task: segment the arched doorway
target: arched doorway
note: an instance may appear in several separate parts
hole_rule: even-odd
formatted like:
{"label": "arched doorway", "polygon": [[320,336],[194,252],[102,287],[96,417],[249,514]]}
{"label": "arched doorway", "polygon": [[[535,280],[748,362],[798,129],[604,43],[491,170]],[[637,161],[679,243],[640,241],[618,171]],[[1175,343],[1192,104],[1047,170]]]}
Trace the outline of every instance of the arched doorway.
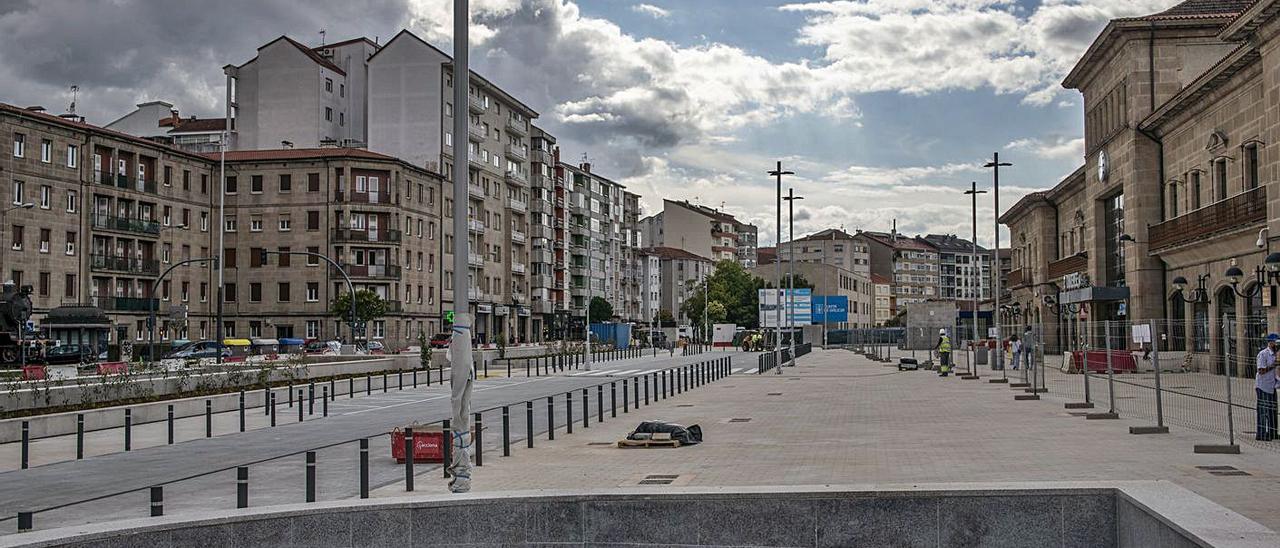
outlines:
{"label": "arched doorway", "polygon": [[1241,319],[1244,329],[1244,339],[1241,343],[1241,353],[1237,360],[1240,364],[1240,374],[1244,376],[1251,376],[1254,369],[1252,365],[1255,357],[1260,353],[1265,344],[1264,338],[1266,334],[1267,326],[1266,312],[1262,300],[1262,288],[1256,283],[1252,283],[1244,293],[1251,296],[1244,300],[1244,314]]}
{"label": "arched doorway", "polygon": [[1168,343],[1167,350],[1176,351],[1186,351],[1186,304],[1181,291],[1177,291],[1169,298],[1169,316],[1166,329]]}
{"label": "arched doorway", "polygon": [[1217,306],[1215,320],[1219,335],[1218,342],[1214,347],[1214,353],[1215,372],[1234,376],[1238,375],[1234,357],[1237,353],[1235,332],[1238,321],[1236,310],[1236,294],[1230,286],[1225,286],[1218,290],[1215,300]]}

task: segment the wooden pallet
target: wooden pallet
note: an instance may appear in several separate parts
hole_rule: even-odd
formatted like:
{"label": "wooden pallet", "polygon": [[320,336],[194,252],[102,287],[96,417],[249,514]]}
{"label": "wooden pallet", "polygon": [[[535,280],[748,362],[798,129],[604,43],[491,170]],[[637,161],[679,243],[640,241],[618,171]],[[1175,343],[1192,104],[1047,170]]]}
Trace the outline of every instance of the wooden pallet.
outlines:
{"label": "wooden pallet", "polygon": [[625,439],[617,442],[618,448],[676,448],[681,446],[681,443],[677,440],[665,439],[667,440],[635,440]]}

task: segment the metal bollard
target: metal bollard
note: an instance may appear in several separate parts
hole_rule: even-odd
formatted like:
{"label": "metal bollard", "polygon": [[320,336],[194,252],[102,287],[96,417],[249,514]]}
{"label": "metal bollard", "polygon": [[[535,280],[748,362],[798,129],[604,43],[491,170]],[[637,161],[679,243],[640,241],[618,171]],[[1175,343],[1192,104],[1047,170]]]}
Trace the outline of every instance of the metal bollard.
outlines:
{"label": "metal bollard", "polygon": [[526,401],[526,444],[529,449],[534,447],[533,416],[533,401]]}
{"label": "metal bollard", "polygon": [[554,420],[554,400],[552,396],[546,397],[547,403],[547,411],[548,433],[548,440],[554,440],[555,425]]}
{"label": "metal bollard", "polygon": [[305,502],[316,502],[316,451],[307,451],[305,455]]}
{"label": "metal bollard", "polygon": [[610,414],[611,418],[617,418],[617,386],[616,381],[611,381],[610,384],[611,389],[610,391],[611,399]]}
{"label": "metal bollard", "polygon": [[308,415],[314,415],[314,409],[315,383],[311,382],[308,386]]}
{"label": "metal bollard", "polygon": [[239,422],[239,431],[243,433],[246,429],[245,412],[245,391],[241,390],[239,396],[238,416]]}
{"label": "metal bollard", "polygon": [[629,390],[628,386],[629,384],[626,379],[622,379],[622,391],[623,409],[623,413],[629,413]]}
{"label": "metal bollard", "polygon": [[644,389],[643,391],[644,395],[644,405],[649,405],[649,375],[645,374],[643,377],[644,383],[643,381]]}
{"label": "metal bollard", "polygon": [[212,404],[211,399],[206,399],[205,406],[205,416],[206,438],[212,438]]}
{"label": "metal bollard", "polygon": [[404,383],[403,382],[403,371],[399,371],[397,372],[398,382],[398,390],[403,390]]}
{"label": "metal bollard", "polygon": [[662,399],[664,400],[668,398],[668,384],[669,370],[664,370],[659,372],[661,379],[661,391]]}
{"label": "metal bollard", "polygon": [[[1111,346],[1110,332],[1111,330],[1111,320],[1106,320],[1104,329],[1105,331],[1104,339],[1106,344],[1108,375],[1109,411],[1112,415],[1116,413],[1114,386],[1114,373]],[[1227,378],[1231,377],[1228,373]]]}
{"label": "metal bollard", "polygon": [[573,434],[573,397],[572,392],[565,392],[566,410],[566,424],[567,434]]}
{"label": "metal bollard", "polygon": [[371,375],[366,375],[366,395],[368,396],[372,394]]}
{"label": "metal bollard", "polygon": [[20,465],[21,469],[27,469],[29,466],[29,445],[30,439],[29,426],[29,422],[24,420],[21,424],[21,452]]}
{"label": "metal bollard", "polygon": [[452,442],[453,438],[450,419],[445,419],[442,421],[444,445],[443,452],[443,457],[442,474],[444,478],[450,478],[449,470],[452,460]]}
{"label": "metal bollard", "polygon": [[82,413],[77,415],[76,451],[76,459],[79,460],[84,458],[84,416]]}
{"label": "metal bollard", "polygon": [[322,417],[328,417],[328,411],[330,394],[329,387],[322,387]]}
{"label": "metal bollard", "polygon": [[298,422],[303,422],[304,418],[304,407],[302,401],[303,392],[300,388],[297,393],[298,397],[298,404],[297,408],[298,414]]}
{"label": "metal bollard", "polygon": [[276,427],[276,419],[277,415],[276,410],[276,393],[272,391],[269,395],[270,404],[269,402],[270,427]]}
{"label": "metal bollard", "polygon": [[270,410],[268,409],[267,404],[271,391],[269,387],[263,387],[264,393],[263,399],[264,405],[263,404],[264,409],[264,416],[270,414]]}
{"label": "metal bollard", "polygon": [[502,424],[503,446],[503,456],[506,457],[510,456],[510,425],[509,410],[508,406],[502,406]]}
{"label": "metal bollard", "polygon": [[601,424],[604,420],[603,391],[603,385],[597,385],[597,422]]}
{"label": "metal bollard", "polygon": [[634,395],[634,405],[635,409],[639,410],[640,404],[640,398],[639,377],[631,377],[632,381],[632,387]]}
{"label": "metal bollard", "polygon": [[348,392],[349,399],[353,399],[355,391],[354,388],[354,377],[349,377],[348,380],[349,381]]}
{"label": "metal bollard", "polygon": [[482,434],[483,429],[482,424],[482,413],[476,412],[473,419],[474,425],[473,447],[475,448],[475,463],[477,467],[484,465],[482,455],[483,455]]}
{"label": "metal bollard", "polygon": [[163,516],[163,486],[152,486],[150,489],[150,517],[156,517]]}
{"label": "metal bollard", "polygon": [[328,392],[330,399],[336,400],[336,381],[332,376],[329,381]]}
{"label": "metal bollard", "polygon": [[418,371],[416,368],[411,371],[411,380],[412,388],[416,389],[418,387],[417,372]]}
{"label": "metal bollard", "polygon": [[131,451],[131,438],[132,416],[131,409],[125,409],[124,428],[124,451]]}
{"label": "metal bollard", "polygon": [[359,498],[366,499],[369,497],[369,438],[363,438],[359,440]]}
{"label": "metal bollard", "polygon": [[237,508],[248,508],[249,482],[249,468],[246,466],[239,466],[237,469]]}
{"label": "metal bollard", "polygon": [[582,388],[582,399],[583,407],[582,411],[583,419],[583,428],[589,428],[589,392],[587,388]]}
{"label": "metal bollard", "polygon": [[385,371],[382,375],[382,392],[385,393],[388,391],[388,375]]}
{"label": "metal bollard", "polygon": [[[403,432],[404,436],[403,442],[404,454],[404,458],[405,488],[406,492],[412,492],[414,489],[414,432],[411,427],[406,427]],[[445,466],[449,465],[446,461]]]}

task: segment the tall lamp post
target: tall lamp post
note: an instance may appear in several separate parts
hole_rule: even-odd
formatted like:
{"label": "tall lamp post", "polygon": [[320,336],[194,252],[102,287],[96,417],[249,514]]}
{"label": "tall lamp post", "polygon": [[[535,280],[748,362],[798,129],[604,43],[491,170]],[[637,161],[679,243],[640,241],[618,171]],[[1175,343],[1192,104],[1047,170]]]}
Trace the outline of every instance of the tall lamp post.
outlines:
{"label": "tall lamp post", "polygon": [[788,249],[788,281],[789,289],[787,295],[787,306],[788,330],[790,334],[789,346],[790,350],[790,362],[794,367],[795,361],[795,341],[796,337],[794,319],[792,315],[794,304],[794,226],[793,222],[794,214],[794,202],[804,197],[794,195],[794,188],[788,188],[788,195],[784,198],[788,203],[789,244]]}
{"label": "tall lamp post", "polygon": [[[981,283],[981,272],[977,260],[977,232],[976,205],[978,195],[986,193],[988,191],[976,189],[976,181],[972,181],[970,189],[963,193],[971,196],[972,206],[972,231],[971,266],[974,270],[973,275],[974,286],[971,290],[973,310],[972,311],[973,337],[971,341],[971,348],[978,339],[978,314],[979,302],[977,289]],[[976,378],[977,370],[975,366],[971,368],[970,374]],[[1000,310],[997,305],[993,310]],[[976,346],[973,351],[976,352]]]}
{"label": "tall lamp post", "polygon": [[777,323],[776,333],[775,350],[777,370],[776,374],[781,375],[782,312],[781,308],[781,248],[780,244],[781,230],[782,179],[782,175],[794,175],[794,171],[783,171],[781,161],[777,161],[775,170],[767,172],[776,178],[777,206],[775,248],[775,268],[777,283],[775,305],[779,313],[776,319]]}
{"label": "tall lamp post", "polygon": [[[4,215],[10,211],[20,209],[32,209],[34,205],[33,201],[15,204],[0,211],[0,237],[3,233],[4,221]],[[24,368],[26,364],[25,358],[26,344],[23,340],[26,329],[25,320],[19,327],[18,331],[19,335],[19,348],[21,356],[21,364]]]}
{"label": "tall lamp post", "polygon": [[[453,493],[469,492],[471,483],[471,427],[472,359],[471,337],[473,317],[470,310],[469,287],[468,194],[467,187],[469,175],[469,148],[459,141],[453,149],[453,245],[454,273],[453,296],[455,314],[448,357],[451,364],[451,406],[452,410],[451,439],[445,442],[452,443],[451,462],[446,464],[451,478],[448,486]],[[467,135],[469,121],[464,106],[469,103],[470,80],[468,49],[470,12],[468,0],[454,0],[453,103],[455,107],[453,119],[453,136]]]}
{"label": "tall lamp post", "polygon": [[[983,167],[993,169],[993,191],[994,209],[993,213],[994,231],[993,267],[992,272],[993,282],[993,295],[994,301],[993,310],[999,309],[1001,288],[1000,277],[1000,261],[999,257],[1000,241],[999,212],[999,167],[1009,167],[1013,164],[999,161],[999,153],[995,152],[991,161],[986,163]],[[1002,338],[999,322],[995,322],[995,338],[999,349]],[[1003,356],[1001,352],[996,352],[996,362],[1003,369]]]}

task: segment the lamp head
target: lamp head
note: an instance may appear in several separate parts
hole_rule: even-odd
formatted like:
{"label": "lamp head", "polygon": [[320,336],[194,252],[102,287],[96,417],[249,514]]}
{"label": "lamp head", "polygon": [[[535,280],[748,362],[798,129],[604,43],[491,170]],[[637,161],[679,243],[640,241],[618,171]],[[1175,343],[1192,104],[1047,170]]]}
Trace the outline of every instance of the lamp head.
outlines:
{"label": "lamp head", "polygon": [[1172,281],[1174,288],[1179,291],[1184,291],[1188,283],[1185,277],[1181,276],[1176,276]]}
{"label": "lamp head", "polygon": [[1242,281],[1244,274],[1240,268],[1236,266],[1232,266],[1226,270],[1225,276],[1232,285],[1238,285]]}
{"label": "lamp head", "polygon": [[1266,257],[1265,262],[1265,266],[1268,271],[1275,273],[1280,271],[1280,252],[1273,252]]}
{"label": "lamp head", "polygon": [[1118,239],[1118,241],[1123,242],[1135,242],[1134,238],[1130,235],[1126,233],[1125,234],[1121,234]]}

